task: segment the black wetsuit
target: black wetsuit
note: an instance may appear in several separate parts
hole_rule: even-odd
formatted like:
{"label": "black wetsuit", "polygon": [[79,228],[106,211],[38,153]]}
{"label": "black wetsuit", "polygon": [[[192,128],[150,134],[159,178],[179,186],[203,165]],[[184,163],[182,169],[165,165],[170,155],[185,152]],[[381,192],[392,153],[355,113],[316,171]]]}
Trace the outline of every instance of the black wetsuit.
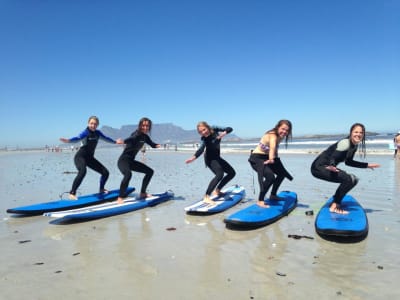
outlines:
{"label": "black wetsuit", "polygon": [[75,195],[77,190],[82,182],[86,174],[88,167],[101,174],[100,181],[100,191],[101,193],[104,189],[105,184],[109,176],[109,172],[95,157],[94,159],[95,150],[99,140],[100,139],[110,143],[116,143],[116,141],[106,136],[99,130],[92,131],[86,128],[81,134],[75,137],[68,139],[70,143],[81,141],[81,146],[74,158],[75,165],[78,170],[78,174],[74,180],[72,186],[70,193],[71,194]]}
{"label": "black wetsuit", "polygon": [[358,182],[358,178],[354,175],[341,170],[338,172],[333,172],[326,169],[327,166],[336,166],[341,162],[345,162],[346,165],[359,168],[367,168],[369,163],[352,160],[357,150],[357,145],[352,144],[349,138],[347,138],[339,141],[328,148],[319,155],[314,161],[311,166],[311,172],[314,177],[331,182],[340,183],[333,197],[333,201],[338,204],[340,204],[343,198]]}
{"label": "black wetsuit", "polygon": [[271,186],[272,185],[271,195],[276,196],[278,190],[285,177],[292,181],[293,178],[284,167],[279,157],[275,156],[273,164],[264,164],[265,161],[269,159],[269,154],[261,154],[251,153],[251,154],[248,160],[253,170],[257,172],[260,190],[258,198],[260,201],[264,200],[266,194]]}
{"label": "black wetsuit", "polygon": [[124,176],[121,182],[120,188],[120,192],[119,196],[123,198],[126,197],[126,191],[130,180],[132,176],[131,171],[135,171],[137,172],[144,173],[145,175],[142,182],[141,193],[145,193],[148,185],[154,173],[153,169],[138,161],[134,159],[137,154],[142,148],[145,143],[152,147],[152,148],[156,148],[158,144],[154,143],[146,133],[142,133],[137,130],[128,138],[124,140],[126,147],[121,155],[118,160],[118,167],[121,172]]}
{"label": "black wetsuit", "polygon": [[[211,181],[206,191],[206,195],[211,195],[212,191],[216,188],[220,190],[236,175],[235,171],[232,167],[228,162],[221,158],[220,153],[220,145],[221,139],[218,139],[218,133],[225,131],[229,133],[233,131],[232,127],[221,128],[217,127],[213,127],[214,133],[209,135],[208,137],[202,137],[200,146],[194,155],[197,158],[205,151],[204,157],[206,166],[210,168],[215,175],[215,176]],[[227,173],[226,177],[223,173]]]}

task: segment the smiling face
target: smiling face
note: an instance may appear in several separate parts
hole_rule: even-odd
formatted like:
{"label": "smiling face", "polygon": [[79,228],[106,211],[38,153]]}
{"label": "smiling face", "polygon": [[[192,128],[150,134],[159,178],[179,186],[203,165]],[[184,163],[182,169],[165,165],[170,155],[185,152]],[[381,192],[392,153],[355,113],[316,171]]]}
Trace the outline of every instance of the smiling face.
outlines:
{"label": "smiling face", "polygon": [[364,131],[361,125],[355,125],[350,134],[350,138],[351,142],[355,145],[359,144],[363,139],[364,135]]}
{"label": "smiling face", "polygon": [[98,125],[99,124],[97,119],[95,118],[90,118],[88,122],[88,127],[90,131],[95,131],[97,129]]}
{"label": "smiling face", "polygon": [[149,132],[150,128],[150,122],[146,120],[142,122],[141,122],[139,130],[140,130],[140,132],[147,134]]}
{"label": "smiling face", "polygon": [[199,125],[197,128],[198,133],[203,137],[208,137],[210,134],[210,130],[208,129],[209,128],[203,125]]}
{"label": "smiling face", "polygon": [[282,139],[288,135],[290,130],[289,126],[287,124],[283,123],[282,125],[278,127],[277,132],[280,139]]}

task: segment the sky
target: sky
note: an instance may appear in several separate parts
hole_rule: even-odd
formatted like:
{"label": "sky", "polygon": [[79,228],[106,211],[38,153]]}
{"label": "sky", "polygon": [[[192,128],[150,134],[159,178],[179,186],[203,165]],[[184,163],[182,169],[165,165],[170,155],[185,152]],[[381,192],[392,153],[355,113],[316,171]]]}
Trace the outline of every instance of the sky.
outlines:
{"label": "sky", "polygon": [[141,117],[149,117],[155,124],[172,123],[187,130],[195,129],[198,121],[206,121],[212,125],[233,127],[235,135],[244,138],[259,137],[281,119],[289,119],[293,124],[293,135],[347,133],[354,122],[364,123],[368,131],[387,132],[400,131],[400,1],[396,0],[175,0],[115,0],[111,1],[79,0],[0,0],[0,147],[28,147],[59,144],[59,137],[73,137],[86,128],[89,116],[96,115],[100,120],[100,128],[104,125],[119,128],[124,125],[137,124]]}

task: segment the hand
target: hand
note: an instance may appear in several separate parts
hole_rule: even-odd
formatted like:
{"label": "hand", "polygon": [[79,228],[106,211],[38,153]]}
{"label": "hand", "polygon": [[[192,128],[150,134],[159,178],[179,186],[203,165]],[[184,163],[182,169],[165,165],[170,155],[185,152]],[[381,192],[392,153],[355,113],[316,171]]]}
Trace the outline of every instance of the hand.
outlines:
{"label": "hand", "polygon": [[69,139],[64,138],[60,138],[60,142],[61,141],[65,143],[69,143]]}
{"label": "hand", "polygon": [[197,158],[194,156],[190,158],[185,161],[186,164],[187,162],[187,164],[192,162]]}
{"label": "hand", "polygon": [[221,139],[227,134],[226,131],[224,131],[220,133],[217,137],[217,139]]}
{"label": "hand", "polygon": [[264,160],[264,164],[274,164],[274,159],[269,159],[265,161]]}
{"label": "hand", "polygon": [[368,164],[368,168],[371,168],[372,169],[380,167],[380,165],[375,163],[370,163],[372,164]]}
{"label": "hand", "polygon": [[332,172],[339,172],[340,170],[334,166],[326,166],[326,169]]}
{"label": "hand", "polygon": [[116,144],[124,144],[124,140],[120,138],[116,140]]}

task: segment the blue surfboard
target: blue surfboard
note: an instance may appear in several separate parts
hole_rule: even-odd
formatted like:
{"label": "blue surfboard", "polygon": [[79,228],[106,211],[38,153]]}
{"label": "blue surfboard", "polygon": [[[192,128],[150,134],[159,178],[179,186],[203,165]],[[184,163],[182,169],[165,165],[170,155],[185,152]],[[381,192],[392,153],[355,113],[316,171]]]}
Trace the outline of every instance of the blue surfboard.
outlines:
{"label": "blue surfboard", "polygon": [[269,205],[269,208],[263,208],[256,204],[251,205],[232,214],[224,219],[224,221],[228,227],[237,228],[252,228],[258,227],[265,226],[274,222],[287,215],[296,207],[297,203],[297,194],[293,192],[287,191],[283,191],[278,194],[279,198],[280,197],[285,200],[266,200],[265,203]]}
{"label": "blue surfboard", "polygon": [[183,209],[189,214],[204,215],[218,213],[226,210],[232,207],[241,201],[245,196],[245,189],[241,186],[236,185],[226,188],[221,191],[224,195],[219,197],[215,196],[210,198],[216,203],[212,204],[206,203],[201,200],[194,203],[188,206]]}
{"label": "blue surfboard", "polygon": [[[77,200],[59,200],[48,202],[18,207],[7,209],[7,213],[21,214],[28,215],[39,215],[47,212],[62,211],[60,210],[74,209],[86,206],[91,205],[97,204],[115,199],[119,196],[119,189],[115,189],[117,190],[112,190],[107,193],[98,193],[80,196],[79,196]],[[136,189],[132,187],[128,187],[127,194],[131,193]]]}
{"label": "blue surfboard", "polygon": [[129,197],[125,199],[123,204],[119,204],[115,201],[110,202],[97,205],[89,206],[77,209],[54,212],[45,213],[44,216],[56,218],[62,218],[65,220],[70,220],[74,219],[81,220],[89,220],[113,216],[130,212],[148,207],[151,207],[166,201],[172,199],[174,195],[170,190],[166,192],[157,194],[153,194],[152,197],[144,198]]}
{"label": "blue surfboard", "polygon": [[358,202],[351,195],[346,195],[341,202],[341,208],[349,212],[349,214],[339,214],[330,212],[329,208],[334,198],[330,198],[320,210],[315,220],[315,227],[318,234],[323,237],[327,236],[346,237],[364,237],[367,235],[369,226],[367,216],[364,210]]}

